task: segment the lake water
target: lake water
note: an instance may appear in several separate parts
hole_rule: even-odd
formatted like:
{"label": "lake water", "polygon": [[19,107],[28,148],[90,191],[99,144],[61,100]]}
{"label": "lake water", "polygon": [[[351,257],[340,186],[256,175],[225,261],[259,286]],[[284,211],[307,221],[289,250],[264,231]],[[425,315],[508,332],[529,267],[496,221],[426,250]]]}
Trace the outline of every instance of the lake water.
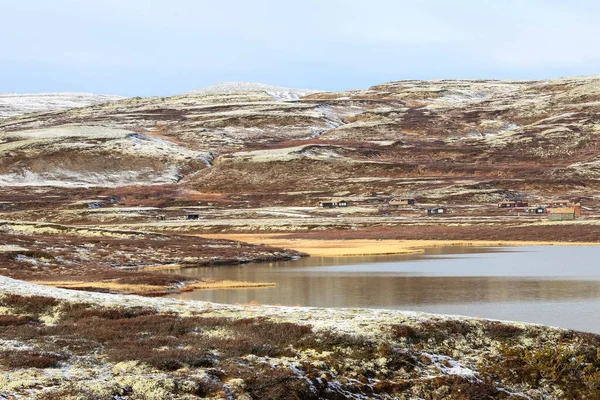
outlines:
{"label": "lake water", "polygon": [[590,246],[575,247],[559,246],[492,248],[456,247],[429,249],[422,255],[350,257],[312,257],[294,261],[185,269],[176,273],[189,276],[247,281],[276,282],[276,287],[252,289],[202,290],[170,296],[177,298],[236,304],[250,303],[328,307],[362,307],[396,309],[471,316],[538,323],[585,331],[600,333],[600,247]]}

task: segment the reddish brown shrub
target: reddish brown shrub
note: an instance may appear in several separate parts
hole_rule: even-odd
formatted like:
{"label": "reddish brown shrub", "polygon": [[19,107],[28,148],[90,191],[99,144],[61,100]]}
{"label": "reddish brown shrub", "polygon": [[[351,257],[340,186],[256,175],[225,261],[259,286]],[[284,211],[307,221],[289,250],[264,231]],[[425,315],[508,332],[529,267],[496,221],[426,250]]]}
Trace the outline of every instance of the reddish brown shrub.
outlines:
{"label": "reddish brown shrub", "polygon": [[463,377],[452,375],[440,377],[433,380],[432,385],[435,387],[448,387],[451,395],[450,398],[458,400],[469,400],[492,399],[498,398],[499,392],[493,384],[487,382],[475,380],[469,380]]}
{"label": "reddish brown shrub", "polygon": [[498,338],[502,339],[509,338],[513,338],[522,335],[525,331],[524,329],[517,326],[504,323],[497,321],[484,321],[483,324],[485,333],[492,338]]}
{"label": "reddish brown shrub", "polygon": [[157,314],[157,310],[153,309],[141,307],[119,308],[108,308],[104,307],[100,308],[94,308],[86,305],[86,307],[78,307],[66,310],[61,320],[78,320],[86,318],[99,318],[113,320],[134,318],[137,317]]}
{"label": "reddish brown shrub", "polygon": [[65,357],[61,355],[50,353],[46,353],[31,351],[4,351],[0,353],[0,363],[9,368],[49,368],[56,367],[61,360],[65,359]]}
{"label": "reddish brown shrub", "polygon": [[390,346],[385,346],[380,349],[380,354],[387,359],[386,366],[390,371],[397,371],[403,369],[410,372],[418,365],[418,361],[415,356],[410,353],[407,349],[403,348],[396,347]]}
{"label": "reddish brown shrub", "polygon": [[24,325],[32,323],[39,322],[38,319],[30,316],[12,315],[0,315],[0,327],[5,326],[9,326]]}
{"label": "reddish brown shrub", "polygon": [[135,341],[125,341],[117,343],[113,343],[107,354],[111,360],[117,362],[121,361],[134,360],[143,362],[155,368],[166,371],[173,371],[184,367],[199,368],[214,367],[217,363],[217,359],[214,355],[208,354],[203,350],[191,349],[160,349],[148,347],[145,342]]}
{"label": "reddish brown shrub", "polygon": [[285,368],[272,368],[264,365],[251,367],[238,365],[230,365],[225,368],[227,376],[238,377],[244,380],[247,393],[254,399],[284,399],[295,400],[306,399],[308,400],[322,398],[314,391],[311,388],[308,381],[302,377],[295,374],[291,369]]}
{"label": "reddish brown shrub", "polygon": [[237,321],[233,323],[232,328],[237,332],[246,337],[253,337],[261,340],[266,343],[274,344],[278,345],[286,343],[296,343],[304,337],[312,333],[312,327],[309,325],[301,325],[287,322],[275,323],[260,319],[255,320],[243,320],[244,324]]}
{"label": "reddish brown shrub", "polygon": [[407,325],[397,324],[399,325],[394,325],[391,327],[393,336],[396,338],[400,338],[415,339],[419,338],[419,334],[418,333],[413,327]]}
{"label": "reddish brown shrub", "polygon": [[406,338],[413,342],[418,342],[431,339],[438,341],[444,340],[450,336],[455,335],[464,336],[476,329],[470,323],[460,320],[426,320],[414,327],[403,325],[396,325],[392,326],[392,333],[395,338]]}
{"label": "reddish brown shrub", "polygon": [[10,294],[0,298],[0,304],[6,307],[10,307],[15,311],[19,313],[25,313],[39,315],[44,313],[58,304],[60,304],[58,300],[53,298],[41,296],[23,296],[14,294]]}

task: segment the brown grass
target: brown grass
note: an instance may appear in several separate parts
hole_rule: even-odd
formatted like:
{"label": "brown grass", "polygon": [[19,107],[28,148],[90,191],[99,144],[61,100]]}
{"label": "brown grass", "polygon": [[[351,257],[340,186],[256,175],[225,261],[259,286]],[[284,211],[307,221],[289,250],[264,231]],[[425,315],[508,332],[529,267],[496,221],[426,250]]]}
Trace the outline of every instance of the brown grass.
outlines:
{"label": "brown grass", "polygon": [[265,282],[255,282],[241,281],[224,280],[220,281],[207,281],[199,282],[188,284],[184,287],[184,290],[188,288],[191,289],[230,289],[249,288],[272,287],[276,285],[275,283]]}
{"label": "brown grass", "polygon": [[[188,283],[183,286],[175,286],[169,283],[160,282],[155,284],[146,284],[124,283],[116,281],[32,281],[32,283],[67,289],[78,290],[113,293],[132,294],[150,296],[158,296],[170,293],[205,289],[207,290],[253,288],[270,287],[275,286],[275,283],[263,282],[255,282],[224,280],[220,281],[206,280],[202,281]],[[170,275],[164,275],[167,279]],[[174,283],[182,283],[180,280]],[[138,278],[136,275],[132,278]]]}
{"label": "brown grass", "polygon": [[352,230],[339,230],[315,231],[304,233],[282,235],[279,239],[328,240],[377,240],[456,241],[498,241],[514,243],[533,242],[574,244],[579,243],[600,243],[600,230],[597,225],[577,223],[573,224],[553,224],[517,226],[504,224],[466,225],[458,226],[436,225],[403,226],[391,228],[387,227],[377,227]]}
{"label": "brown grass", "polygon": [[[537,241],[513,240],[500,240],[496,241],[475,239],[471,240],[438,240],[390,239],[395,235],[386,235],[387,231],[371,234],[371,230],[367,229],[363,231],[326,231],[310,232],[303,234],[285,234],[281,233],[269,234],[202,234],[203,237],[237,240],[258,244],[265,244],[271,246],[291,249],[314,256],[334,257],[339,256],[378,255],[405,254],[421,254],[425,248],[458,246],[464,247],[475,246],[483,247],[512,246],[560,245],[564,243]],[[577,242],[565,242],[564,245],[588,245],[597,243]],[[380,239],[356,239],[362,235],[366,237],[380,237]]]}
{"label": "brown grass", "polygon": [[32,283],[40,284],[54,287],[77,290],[95,291],[128,294],[148,295],[147,296],[164,294],[169,292],[169,287],[145,284],[128,284],[115,282],[81,281],[32,281]]}

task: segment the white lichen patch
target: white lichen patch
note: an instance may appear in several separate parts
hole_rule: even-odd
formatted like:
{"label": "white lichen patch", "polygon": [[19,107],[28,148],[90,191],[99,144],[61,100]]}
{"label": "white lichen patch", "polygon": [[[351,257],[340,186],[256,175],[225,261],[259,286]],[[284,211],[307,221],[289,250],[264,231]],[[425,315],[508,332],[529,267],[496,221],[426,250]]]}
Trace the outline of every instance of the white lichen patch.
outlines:
{"label": "white lichen patch", "polygon": [[27,249],[17,245],[0,245],[0,253],[3,252],[12,252],[27,251]]}

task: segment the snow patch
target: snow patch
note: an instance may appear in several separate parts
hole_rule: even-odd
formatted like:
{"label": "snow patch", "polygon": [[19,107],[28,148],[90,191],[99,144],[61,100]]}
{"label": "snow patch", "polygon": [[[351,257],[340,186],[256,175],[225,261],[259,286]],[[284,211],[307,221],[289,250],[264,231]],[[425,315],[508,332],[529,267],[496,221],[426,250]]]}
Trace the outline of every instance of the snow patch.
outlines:
{"label": "snow patch", "polygon": [[278,101],[291,100],[296,100],[307,95],[319,92],[320,90],[287,88],[286,87],[276,86],[252,82],[232,81],[234,82],[225,82],[204,88],[197,89],[192,91],[183,93],[185,95],[200,95],[243,92],[265,92],[270,95],[273,99]]}
{"label": "snow patch", "polygon": [[289,161],[303,158],[314,159],[339,159],[352,160],[337,153],[336,149],[342,149],[342,146],[324,145],[309,144],[311,145],[306,145],[270,150],[257,150],[253,151],[239,152],[221,157],[221,161],[238,161],[261,162]]}
{"label": "snow patch", "polygon": [[62,169],[56,169],[51,172],[46,172],[38,173],[27,170],[13,173],[0,174],[0,186],[13,186],[17,187],[34,186],[71,187],[113,187],[133,185],[138,184],[157,185],[176,182],[181,179],[176,166],[170,166],[165,170],[161,171],[157,171],[147,168],[134,171],[104,172],[79,172]]}

